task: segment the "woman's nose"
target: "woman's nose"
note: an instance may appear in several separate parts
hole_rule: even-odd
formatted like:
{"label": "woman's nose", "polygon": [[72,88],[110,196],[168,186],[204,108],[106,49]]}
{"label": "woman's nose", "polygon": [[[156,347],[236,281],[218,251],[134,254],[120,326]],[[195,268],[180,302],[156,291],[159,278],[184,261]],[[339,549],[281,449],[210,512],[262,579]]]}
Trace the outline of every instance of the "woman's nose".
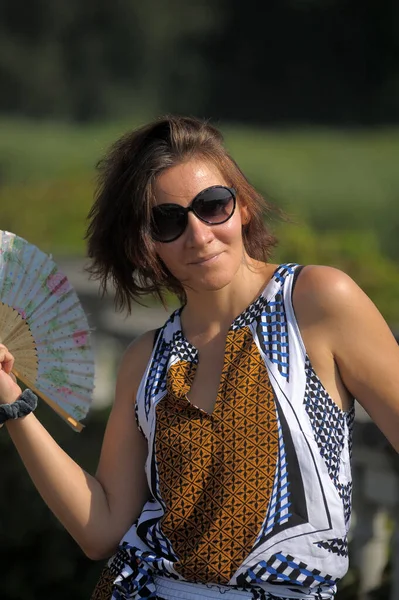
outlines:
{"label": "woman's nose", "polygon": [[201,245],[207,243],[213,239],[213,235],[212,226],[205,223],[198,218],[191,210],[188,214],[187,231],[186,229],[187,239],[190,245]]}

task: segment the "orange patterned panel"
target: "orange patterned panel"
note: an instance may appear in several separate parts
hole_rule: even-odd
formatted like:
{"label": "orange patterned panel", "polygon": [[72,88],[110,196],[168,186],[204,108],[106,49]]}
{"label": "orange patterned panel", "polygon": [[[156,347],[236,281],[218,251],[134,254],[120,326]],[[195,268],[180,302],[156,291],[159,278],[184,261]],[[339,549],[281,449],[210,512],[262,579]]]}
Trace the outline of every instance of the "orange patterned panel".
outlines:
{"label": "orange patterned panel", "polygon": [[101,573],[99,580],[89,600],[110,600],[112,596],[112,592],[113,582],[115,579],[115,575],[113,575],[108,567],[105,567]]}
{"label": "orange patterned panel", "polygon": [[188,581],[227,583],[249,553],[254,544],[265,517],[272,491],[278,452],[278,439],[276,410],[273,391],[265,365],[248,328],[243,328],[237,331],[230,331],[227,339],[225,359],[217,401],[212,415],[208,415],[187,402],[182,394],[187,392],[193,375],[193,364],[181,362],[170,367],[168,374],[168,394],[157,406],[156,454],[161,495],[168,508],[161,522],[162,531],[169,539],[179,559],[176,568]]}

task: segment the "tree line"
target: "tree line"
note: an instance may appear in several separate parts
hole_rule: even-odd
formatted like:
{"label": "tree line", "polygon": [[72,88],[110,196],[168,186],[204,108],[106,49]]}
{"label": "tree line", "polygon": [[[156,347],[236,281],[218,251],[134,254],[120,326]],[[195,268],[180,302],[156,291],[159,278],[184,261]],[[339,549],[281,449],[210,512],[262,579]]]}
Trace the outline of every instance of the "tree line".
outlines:
{"label": "tree line", "polygon": [[85,121],[114,118],[138,112],[179,112],[227,120],[275,125],[313,123],[331,125],[355,126],[398,123],[399,116],[399,4],[393,0],[271,0],[264,2],[253,0],[167,0],[84,0],[0,0],[0,78],[2,85],[0,112],[17,116]]}

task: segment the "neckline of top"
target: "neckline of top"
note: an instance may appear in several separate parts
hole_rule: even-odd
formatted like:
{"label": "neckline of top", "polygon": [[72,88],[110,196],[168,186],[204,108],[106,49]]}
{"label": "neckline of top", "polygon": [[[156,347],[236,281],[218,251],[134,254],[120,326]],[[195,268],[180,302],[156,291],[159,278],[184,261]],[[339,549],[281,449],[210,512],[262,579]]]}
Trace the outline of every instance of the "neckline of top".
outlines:
{"label": "neckline of top", "polygon": [[[291,264],[281,264],[276,267],[267,282],[258,296],[248,305],[244,309],[240,314],[236,316],[229,327],[228,332],[243,327],[250,318],[251,322],[258,316],[256,308],[260,308],[272,298],[277,284],[281,284],[285,278],[281,273],[279,277],[279,272],[295,265]],[[177,321],[176,325],[179,332],[181,341],[183,341],[186,348],[190,350],[190,354],[196,360],[198,356],[198,350],[188,339],[184,333],[181,321],[181,315],[184,305],[177,309],[174,315]]]}

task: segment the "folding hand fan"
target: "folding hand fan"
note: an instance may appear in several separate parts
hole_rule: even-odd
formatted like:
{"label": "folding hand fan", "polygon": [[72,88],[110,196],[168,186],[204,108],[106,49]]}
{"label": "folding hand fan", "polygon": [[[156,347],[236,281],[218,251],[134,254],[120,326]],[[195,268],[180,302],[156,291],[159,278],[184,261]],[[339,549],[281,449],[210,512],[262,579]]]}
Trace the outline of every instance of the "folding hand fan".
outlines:
{"label": "folding hand fan", "polygon": [[12,233],[0,230],[0,343],[6,345],[15,358],[14,375],[44,400],[78,432],[84,427],[79,421],[86,416],[90,406],[94,384],[94,361],[89,336],[89,327],[85,314],[78,298],[70,283],[50,257],[28,242]]}

